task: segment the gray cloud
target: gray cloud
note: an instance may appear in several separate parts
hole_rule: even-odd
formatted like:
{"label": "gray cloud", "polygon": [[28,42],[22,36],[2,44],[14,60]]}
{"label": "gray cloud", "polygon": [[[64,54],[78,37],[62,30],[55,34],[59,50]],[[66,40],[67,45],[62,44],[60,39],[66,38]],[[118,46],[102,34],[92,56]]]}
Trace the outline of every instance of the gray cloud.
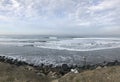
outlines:
{"label": "gray cloud", "polygon": [[[86,32],[83,33],[89,33],[89,29],[91,34],[94,30],[98,31],[102,31],[98,29],[100,29],[104,30],[104,33],[106,29],[107,33],[110,33],[107,31],[109,31],[114,34],[115,33],[111,32],[112,30],[107,30],[109,29],[113,29],[117,27],[117,29],[119,29],[120,17],[120,8],[119,3],[120,5],[120,0],[0,0],[0,22],[3,21],[11,22],[11,20],[14,21],[22,21],[33,22],[37,23],[39,21],[42,23],[39,25],[41,30],[42,29],[41,24],[48,23],[48,25],[50,25],[59,30],[62,26],[63,28],[64,26],[63,31],[64,33],[64,28],[66,29],[69,28],[76,30],[80,30],[81,34],[83,30]],[[93,26],[94,29],[92,30],[90,30]],[[88,31],[86,31],[84,30],[88,30]],[[48,27],[47,25],[46,28]],[[119,31],[114,31],[117,32]],[[97,28],[98,30],[96,30]],[[56,31],[57,33],[57,30]]]}

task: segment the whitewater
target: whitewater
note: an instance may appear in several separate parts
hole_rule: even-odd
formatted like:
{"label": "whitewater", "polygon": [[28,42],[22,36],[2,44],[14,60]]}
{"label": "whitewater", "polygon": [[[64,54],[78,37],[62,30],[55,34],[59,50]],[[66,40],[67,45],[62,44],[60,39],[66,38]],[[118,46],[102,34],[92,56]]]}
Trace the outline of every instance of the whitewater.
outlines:
{"label": "whitewater", "polygon": [[117,59],[119,60],[119,55],[120,49],[119,51],[120,45],[120,38],[103,38],[93,37],[95,38],[87,37],[82,38],[80,37],[73,37],[49,36],[0,36],[0,54],[1,56],[5,56],[11,58],[17,59],[22,61],[26,61],[26,62],[35,64],[36,65],[40,65],[41,63],[48,64],[60,65],[64,63],[71,64],[81,64],[81,66],[84,62],[84,57],[88,58],[86,59],[87,63],[97,63],[105,61],[109,61]]}

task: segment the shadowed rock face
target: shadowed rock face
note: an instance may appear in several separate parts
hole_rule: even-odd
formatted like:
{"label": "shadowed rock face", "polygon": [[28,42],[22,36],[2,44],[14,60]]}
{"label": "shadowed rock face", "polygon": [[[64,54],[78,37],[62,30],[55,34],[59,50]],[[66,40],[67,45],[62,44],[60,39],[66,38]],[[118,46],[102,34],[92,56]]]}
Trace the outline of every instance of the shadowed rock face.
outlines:
{"label": "shadowed rock face", "polygon": [[66,64],[62,64],[62,69],[66,71],[67,70],[69,69],[68,65]]}

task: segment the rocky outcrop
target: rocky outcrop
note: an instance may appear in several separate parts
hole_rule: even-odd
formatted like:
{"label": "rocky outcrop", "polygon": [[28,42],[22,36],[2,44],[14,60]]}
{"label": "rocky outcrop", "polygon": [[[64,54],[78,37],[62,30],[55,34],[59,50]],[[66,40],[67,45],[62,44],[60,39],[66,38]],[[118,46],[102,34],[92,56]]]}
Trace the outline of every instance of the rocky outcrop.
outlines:
{"label": "rocky outcrop", "polygon": [[104,68],[102,67],[115,66],[120,65],[120,62],[117,60],[110,62],[105,62],[92,65],[83,65],[85,66],[71,65],[63,64],[60,66],[55,66],[51,64],[52,65],[46,65],[42,64],[38,66],[37,66],[33,64],[26,63],[25,61],[20,61],[16,59],[10,58],[4,56],[0,56],[0,62],[2,62],[16,65],[17,66],[24,66],[25,65],[27,70],[32,70],[33,68],[37,70],[38,71],[34,71],[39,75],[43,74],[48,75],[54,77],[60,77],[71,71],[72,68],[72,71],[76,72],[74,73],[85,71],[83,70],[88,70],[89,69],[90,70]]}
{"label": "rocky outcrop", "polygon": [[23,65],[27,65],[29,64],[23,61],[18,61],[17,59],[9,58],[8,58],[4,56],[0,56],[0,61],[6,63],[13,64],[19,66]]}

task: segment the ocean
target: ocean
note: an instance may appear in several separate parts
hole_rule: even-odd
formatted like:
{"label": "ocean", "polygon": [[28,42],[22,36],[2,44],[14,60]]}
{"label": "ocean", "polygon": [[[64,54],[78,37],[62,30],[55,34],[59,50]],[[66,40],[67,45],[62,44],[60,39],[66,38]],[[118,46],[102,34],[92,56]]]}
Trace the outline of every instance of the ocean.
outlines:
{"label": "ocean", "polygon": [[1,56],[5,56],[9,58],[12,58],[17,59],[21,61],[26,61],[24,62],[31,63],[37,65],[43,64],[50,65],[48,64],[59,65],[63,64],[76,65],[83,65],[85,61],[84,58],[86,58],[86,60],[87,64],[91,64],[100,63],[106,61],[110,61],[119,60],[120,58],[120,38],[114,37],[92,37],[88,37],[62,36],[58,36],[32,35],[0,35],[0,54]]}

